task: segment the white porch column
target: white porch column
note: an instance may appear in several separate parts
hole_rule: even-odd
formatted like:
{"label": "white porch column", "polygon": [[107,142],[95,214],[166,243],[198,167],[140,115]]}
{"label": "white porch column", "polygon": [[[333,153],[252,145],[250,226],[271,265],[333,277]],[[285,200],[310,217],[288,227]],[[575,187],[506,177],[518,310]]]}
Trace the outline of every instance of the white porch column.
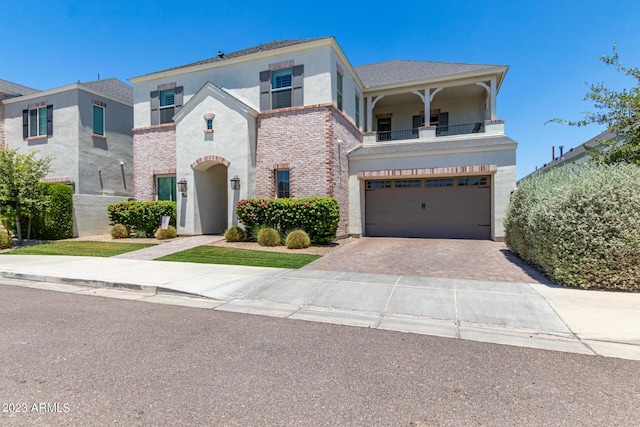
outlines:
{"label": "white porch column", "polygon": [[372,127],[373,115],[372,113],[376,103],[384,97],[384,95],[380,95],[374,98],[372,96],[368,96],[367,99],[368,100],[367,105],[368,103],[367,110],[367,132],[371,132],[372,131]]}
{"label": "white porch column", "polygon": [[490,119],[492,120],[496,120],[496,99],[497,85],[496,78],[495,76],[491,78],[490,87],[490,99],[491,115]]}

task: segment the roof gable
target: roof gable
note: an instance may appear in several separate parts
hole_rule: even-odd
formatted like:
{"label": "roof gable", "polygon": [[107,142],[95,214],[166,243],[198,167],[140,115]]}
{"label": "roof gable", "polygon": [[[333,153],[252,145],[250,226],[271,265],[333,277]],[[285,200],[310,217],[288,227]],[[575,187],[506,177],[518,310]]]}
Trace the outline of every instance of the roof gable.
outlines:
{"label": "roof gable", "polygon": [[110,78],[106,79],[79,83],[81,85],[123,101],[129,104],[133,104],[133,88],[129,85],[115,78]]}
{"label": "roof gable", "polygon": [[24,95],[28,95],[39,92],[38,90],[21,85],[11,82],[6,80],[0,79],[0,100]]}
{"label": "roof gable", "polygon": [[258,112],[247,104],[220,87],[210,82],[206,82],[183,106],[174,116],[173,119],[177,124],[188,115],[197,106],[207,97],[211,96],[225,104],[238,110],[242,111],[257,118]]}

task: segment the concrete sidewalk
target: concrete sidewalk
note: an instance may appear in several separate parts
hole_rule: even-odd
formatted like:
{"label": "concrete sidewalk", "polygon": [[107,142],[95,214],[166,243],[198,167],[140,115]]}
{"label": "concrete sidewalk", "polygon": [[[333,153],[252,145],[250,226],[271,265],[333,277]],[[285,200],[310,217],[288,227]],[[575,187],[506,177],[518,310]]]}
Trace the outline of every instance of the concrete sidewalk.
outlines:
{"label": "concrete sidewalk", "polygon": [[[12,255],[0,255],[0,275],[6,279],[4,284],[16,284],[63,291],[166,303],[165,291],[180,292],[205,297],[209,300],[190,299],[189,305],[219,310],[374,328],[569,352],[640,360],[640,294],[577,290],[534,284],[432,278],[420,276],[387,275],[313,270],[301,270],[152,261],[112,258]],[[26,281],[38,281],[32,286]]]}

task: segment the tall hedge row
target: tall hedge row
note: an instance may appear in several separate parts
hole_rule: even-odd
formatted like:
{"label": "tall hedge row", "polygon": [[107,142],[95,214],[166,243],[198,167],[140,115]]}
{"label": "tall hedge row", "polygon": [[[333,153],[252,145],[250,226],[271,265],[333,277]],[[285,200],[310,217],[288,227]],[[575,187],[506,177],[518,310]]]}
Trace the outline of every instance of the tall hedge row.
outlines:
{"label": "tall hedge row", "polygon": [[510,250],[525,261],[536,266],[558,284],[575,287],[629,290],[640,290],[640,167],[633,165],[618,164],[614,165],[591,165],[568,169],[560,169],[536,175],[523,181],[512,195],[505,219],[506,242]]}
{"label": "tall hedge row", "polygon": [[161,224],[162,216],[170,216],[170,225],[176,226],[176,203],[172,201],[125,201],[109,205],[107,206],[110,225],[121,224],[125,226],[130,230],[143,230],[148,237],[152,237],[157,229]]}
{"label": "tall hedge row", "polygon": [[277,228],[282,234],[295,229],[301,229],[306,231],[312,242],[327,244],[334,240],[336,236],[340,215],[339,204],[334,198],[284,198],[272,199],[252,198],[238,201],[236,205],[236,213],[240,222],[245,225],[249,234],[258,227],[267,226]]}
{"label": "tall hedge row", "polygon": [[69,238],[73,237],[73,188],[69,185],[57,183],[39,183],[42,187],[45,200],[44,208],[38,215],[33,218],[32,223],[31,237],[35,239],[50,240],[55,240]]}

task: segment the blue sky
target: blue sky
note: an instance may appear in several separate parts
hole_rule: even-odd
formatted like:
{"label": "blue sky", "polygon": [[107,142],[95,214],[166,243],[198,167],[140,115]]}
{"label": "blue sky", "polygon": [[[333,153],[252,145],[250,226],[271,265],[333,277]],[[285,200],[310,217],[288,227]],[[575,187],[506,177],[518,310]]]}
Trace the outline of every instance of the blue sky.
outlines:
{"label": "blue sky", "polygon": [[509,70],[498,97],[498,117],[505,119],[505,134],[519,142],[517,154],[518,179],[551,160],[551,146],[575,147],[605,129],[596,125],[580,128],[544,123],[552,118],[578,119],[593,106],[582,100],[588,89],[585,83],[604,82],[608,87],[619,89],[632,86],[635,82],[598,60],[601,55],[610,53],[615,42],[625,66],[640,66],[640,0],[583,1],[450,1],[332,2],[184,1],[50,1],[34,0],[27,2],[0,0],[3,40],[0,46],[0,78],[43,90],[76,82],[115,77],[121,80],[215,56],[218,51],[230,52],[274,40],[325,36],[334,36],[353,66],[395,59],[461,62],[509,65]]}

